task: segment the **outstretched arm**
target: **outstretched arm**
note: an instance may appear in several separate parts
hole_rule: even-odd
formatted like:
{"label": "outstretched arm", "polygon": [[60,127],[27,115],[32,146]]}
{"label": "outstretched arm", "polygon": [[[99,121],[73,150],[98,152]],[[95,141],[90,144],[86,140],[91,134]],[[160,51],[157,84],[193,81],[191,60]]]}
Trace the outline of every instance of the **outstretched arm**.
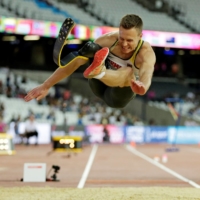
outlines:
{"label": "outstretched arm", "polygon": [[136,94],[143,95],[147,92],[151,84],[152,77],[153,75],[154,67],[156,59],[154,51],[151,48],[142,53],[141,58],[142,60],[140,68],[139,73],[140,80],[131,80],[131,87],[132,89]]}
{"label": "outstretched arm", "polygon": [[25,97],[25,101],[29,101],[33,99],[35,99],[39,100],[43,98],[47,95],[50,88],[51,87],[63,79],[69,76],[77,69],[82,65],[83,65],[88,62],[89,58],[91,58],[94,56],[95,52],[102,48],[99,45],[92,42],[87,42],[79,51],[75,52],[72,52],[66,56],[61,60],[62,66],[57,69],[44,83],[30,91]]}
{"label": "outstretched arm", "polygon": [[57,68],[55,72],[46,80],[44,81],[44,85],[45,84],[47,88],[49,88],[53,86],[60,81],[69,76],[77,69],[82,65],[86,63],[87,61],[87,60],[80,58],[78,58],[74,60],[70,63],[68,63],[66,67],[61,68]]}
{"label": "outstretched arm", "polygon": [[72,62],[73,63],[68,64],[68,66],[64,68],[57,68],[55,72],[40,85],[28,92],[26,96],[24,98],[25,101],[30,101],[33,99],[40,100],[46,96],[47,95],[50,88],[63,79],[67,77],[73,73],[79,66],[85,64],[86,62],[84,59],[78,58],[77,59]]}

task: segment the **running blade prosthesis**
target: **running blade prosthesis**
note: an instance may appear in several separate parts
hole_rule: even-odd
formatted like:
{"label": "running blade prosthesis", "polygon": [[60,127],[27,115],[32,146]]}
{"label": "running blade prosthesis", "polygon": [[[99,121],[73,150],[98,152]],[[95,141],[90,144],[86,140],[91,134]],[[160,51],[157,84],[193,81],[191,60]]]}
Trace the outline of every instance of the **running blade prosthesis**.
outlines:
{"label": "running blade prosthesis", "polygon": [[54,45],[53,54],[53,59],[56,64],[60,67],[63,67],[60,61],[62,51],[63,47],[67,44],[67,38],[69,34],[75,25],[75,22],[70,18],[66,18],[62,25],[60,29],[59,34]]}
{"label": "running blade prosthesis", "polygon": [[109,48],[105,47],[95,53],[94,59],[91,65],[85,70],[83,74],[85,78],[93,78],[93,77],[98,75],[106,69],[104,64],[105,60],[107,57],[109,52]]}

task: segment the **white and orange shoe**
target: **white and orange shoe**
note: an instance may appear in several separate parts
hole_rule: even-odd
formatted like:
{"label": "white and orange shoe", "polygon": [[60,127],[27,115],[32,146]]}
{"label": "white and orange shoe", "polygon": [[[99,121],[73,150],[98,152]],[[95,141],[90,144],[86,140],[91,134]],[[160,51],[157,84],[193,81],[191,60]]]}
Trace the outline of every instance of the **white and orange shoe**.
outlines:
{"label": "white and orange shoe", "polygon": [[85,70],[83,74],[85,78],[93,78],[106,70],[106,68],[104,64],[105,60],[107,57],[109,53],[109,48],[105,47],[103,47],[103,48],[96,52],[94,56],[94,59],[91,65]]}

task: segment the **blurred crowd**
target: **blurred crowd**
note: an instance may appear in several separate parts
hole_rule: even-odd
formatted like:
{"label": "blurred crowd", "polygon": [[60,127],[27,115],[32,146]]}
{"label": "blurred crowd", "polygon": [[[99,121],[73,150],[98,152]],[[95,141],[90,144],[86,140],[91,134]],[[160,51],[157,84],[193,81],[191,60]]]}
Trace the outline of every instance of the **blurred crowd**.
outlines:
{"label": "blurred crowd", "polygon": [[[67,118],[65,118],[65,113],[70,112],[76,112],[78,115],[77,123],[73,125],[103,124],[130,125],[144,125],[145,123],[139,117],[128,112],[123,109],[115,109],[108,107],[105,103],[95,96],[91,98],[84,97],[62,86],[56,85],[53,93],[49,93],[45,98],[35,103],[41,105],[48,105],[49,109],[49,113],[44,113],[37,110],[37,111],[30,107],[27,111],[27,116],[22,118],[19,113],[18,115],[14,114],[9,121],[5,123],[4,118],[6,114],[6,109],[4,103],[0,100],[0,132],[5,132],[11,122],[23,122],[28,120],[31,115],[35,115],[34,116],[36,120],[44,119],[48,122],[56,125],[57,117],[56,112],[59,111],[63,113],[63,124],[68,125]],[[8,98],[13,99],[19,98],[23,99],[27,92],[23,86],[30,81],[27,77],[23,76],[20,77],[8,69],[3,80],[0,79],[0,95],[4,95]],[[188,116],[199,115],[200,117],[200,107],[199,103],[200,97],[199,93],[195,93],[190,91],[183,97],[181,97],[184,101],[184,105],[187,105],[187,112]],[[147,100],[150,101],[155,100],[157,95],[151,88],[147,94]],[[166,94],[165,98],[167,97],[180,98],[180,96],[178,93],[172,93],[170,94]],[[156,125],[156,121],[152,118],[145,124],[150,125]]]}
{"label": "blurred crowd", "polygon": [[[76,125],[99,124],[133,125],[144,125],[144,123],[139,117],[127,112],[123,109],[114,109],[109,107],[105,105],[105,103],[98,98],[95,97],[91,98],[84,97],[79,94],[76,94],[71,91],[59,86],[54,87],[55,90],[54,95],[50,94],[40,101],[36,103],[42,106],[43,105],[49,105],[49,113],[45,115],[42,111],[40,112],[36,111],[32,108],[27,109],[27,116],[24,118],[20,117],[20,112],[17,116],[13,115],[9,122],[5,123],[3,120],[6,114],[6,109],[3,103],[0,98],[0,124],[4,124],[4,128],[0,132],[6,132],[10,123],[13,122],[17,123],[27,121],[31,115],[34,115],[35,119],[38,120],[42,118],[47,120],[49,123],[54,124],[56,123],[56,111],[60,111],[64,114],[68,112],[74,112],[78,113],[78,119]],[[20,87],[20,84],[25,84],[29,81],[25,76],[19,79],[17,75],[13,76],[10,70],[7,72],[7,76],[4,82],[0,79],[0,95],[4,95],[8,98],[22,98],[26,95],[26,91]],[[66,124],[67,126],[67,119],[63,119]],[[14,80],[10,79],[14,78]]]}

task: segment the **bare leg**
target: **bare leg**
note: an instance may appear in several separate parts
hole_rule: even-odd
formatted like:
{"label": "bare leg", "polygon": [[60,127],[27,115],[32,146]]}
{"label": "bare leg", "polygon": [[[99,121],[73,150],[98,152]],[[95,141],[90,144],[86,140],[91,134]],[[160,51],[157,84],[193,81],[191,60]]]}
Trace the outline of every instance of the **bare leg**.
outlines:
{"label": "bare leg", "polygon": [[126,87],[130,86],[131,79],[135,79],[134,77],[132,68],[128,67],[123,67],[117,70],[112,70],[106,69],[105,64],[105,59],[107,58],[109,51],[110,50],[106,47],[103,48],[95,53],[94,59],[90,66],[85,70],[83,74],[85,78],[94,78],[98,79],[104,83],[106,85],[112,87]]}
{"label": "bare leg", "polygon": [[130,86],[130,82],[133,77],[133,72],[132,68],[128,67],[123,67],[117,70],[112,70],[108,69],[105,71],[105,75],[99,80],[101,81],[105,84],[111,87],[126,87]]}

